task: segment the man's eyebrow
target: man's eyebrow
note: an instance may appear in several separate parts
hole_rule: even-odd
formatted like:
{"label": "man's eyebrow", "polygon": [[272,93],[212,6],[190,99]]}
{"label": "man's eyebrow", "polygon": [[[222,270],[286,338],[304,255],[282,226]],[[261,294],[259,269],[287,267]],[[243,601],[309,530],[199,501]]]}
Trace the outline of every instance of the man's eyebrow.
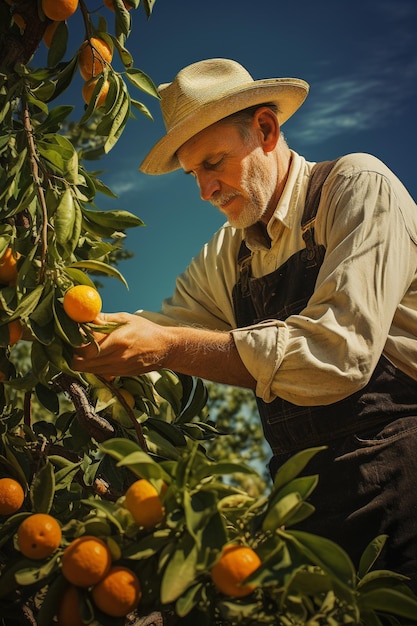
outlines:
{"label": "man's eyebrow", "polygon": [[[210,161],[215,160],[221,158],[223,158],[224,154],[224,151],[220,151],[213,153],[208,154],[204,159],[198,163],[197,167],[200,167],[206,165],[210,163]],[[192,170],[183,170],[184,174],[188,175],[192,174]]]}

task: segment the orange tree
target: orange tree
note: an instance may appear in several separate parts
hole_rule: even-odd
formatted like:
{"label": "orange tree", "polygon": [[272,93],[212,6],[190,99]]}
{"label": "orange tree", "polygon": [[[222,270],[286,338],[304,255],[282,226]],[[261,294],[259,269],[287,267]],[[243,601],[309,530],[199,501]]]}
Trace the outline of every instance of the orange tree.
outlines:
{"label": "orange tree", "polygon": [[[125,230],[141,225],[141,219],[125,211],[100,211],[95,200],[99,193],[113,195],[96,174],[88,171],[84,161],[103,157],[114,147],[134,109],[150,118],[148,108],[130,95],[135,88],[158,98],[153,81],[135,66],[126,45],[139,0],[107,0],[102,8],[89,7],[85,0],[0,0],[0,480],[0,540],[0,613],[2,626],[49,625],[200,624],[227,626],[235,624],[394,624],[397,616],[416,624],[417,601],[398,574],[373,570],[373,563],[386,538],[378,536],[365,553],[357,573],[344,551],[327,540],[297,531],[296,523],[313,513],[308,499],[319,477],[301,475],[309,458],[321,450],[302,451],[281,467],[268,494],[250,493],[234,477],[257,473],[236,454],[234,460],[212,458],[205,442],[220,436],[207,409],[207,391],[202,381],[168,371],[108,380],[71,371],[72,349],[92,340],[92,330],[111,332],[112,326],[98,327],[93,320],[101,305],[96,280],[101,273],[125,282],[116,266],[123,253]],[[79,67],[84,80],[85,109],[79,121],[70,121],[71,105],[51,105],[68,87]],[[67,49],[72,18],[78,11],[86,29],[73,51]],[[36,52],[43,39],[49,49],[46,67],[36,67]],[[150,18],[154,0],[143,0],[142,6]],[[124,69],[116,72],[115,59]],[[259,476],[251,484],[263,484]]]}

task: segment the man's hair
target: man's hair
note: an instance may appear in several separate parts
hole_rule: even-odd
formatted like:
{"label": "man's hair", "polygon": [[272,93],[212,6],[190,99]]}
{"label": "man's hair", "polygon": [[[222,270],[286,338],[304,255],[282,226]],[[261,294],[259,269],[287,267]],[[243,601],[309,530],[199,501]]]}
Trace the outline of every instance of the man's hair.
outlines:
{"label": "man's hair", "polygon": [[243,139],[248,139],[250,135],[249,130],[249,125],[255,113],[259,108],[266,107],[270,108],[275,114],[278,114],[279,110],[278,106],[272,102],[268,102],[248,107],[243,109],[224,118],[222,121],[232,123],[237,126],[240,133]]}

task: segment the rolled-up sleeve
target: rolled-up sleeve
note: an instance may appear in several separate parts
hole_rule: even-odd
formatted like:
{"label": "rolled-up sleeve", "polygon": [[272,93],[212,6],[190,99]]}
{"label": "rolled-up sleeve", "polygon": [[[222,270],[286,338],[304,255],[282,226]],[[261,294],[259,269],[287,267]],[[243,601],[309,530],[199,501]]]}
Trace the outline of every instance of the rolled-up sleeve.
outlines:
{"label": "rolled-up sleeve", "polygon": [[272,401],[275,397],[272,391],[273,381],[282,361],[288,340],[288,329],[286,325],[276,320],[268,320],[260,324],[234,330],[232,333],[239,355],[249,372],[256,381],[256,395],[266,402]]}

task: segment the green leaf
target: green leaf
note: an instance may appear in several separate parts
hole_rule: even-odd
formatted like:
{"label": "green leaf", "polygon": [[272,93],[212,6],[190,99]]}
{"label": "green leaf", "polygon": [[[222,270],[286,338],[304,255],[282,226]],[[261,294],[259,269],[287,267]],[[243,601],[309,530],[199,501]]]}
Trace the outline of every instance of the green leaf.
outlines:
{"label": "green leaf", "polygon": [[27,568],[33,568],[33,560],[27,559],[26,558],[17,560],[8,559],[7,565],[2,571],[1,575],[0,594],[0,598],[7,598],[7,596],[11,595],[15,592],[19,585],[16,577],[18,572]]}
{"label": "green leaf", "polygon": [[191,610],[198,604],[203,588],[203,583],[199,583],[195,585],[188,588],[178,599],[175,606],[176,613],[180,618],[188,615]]}
{"label": "green leaf", "polygon": [[145,10],[147,17],[150,18],[156,0],[143,0],[143,6]]}
{"label": "green leaf", "polygon": [[270,506],[274,506],[275,503],[284,497],[291,493],[298,493],[304,501],[311,495],[319,481],[319,475],[312,475],[310,476],[304,476],[293,479],[277,492],[275,492],[271,495]]}
{"label": "green leaf", "polygon": [[363,553],[361,557],[359,566],[358,570],[358,574],[359,578],[363,578],[367,572],[371,569],[379,555],[383,549],[385,545],[389,535],[380,535],[370,542]]}
{"label": "green leaf", "polygon": [[42,600],[42,603],[36,618],[36,622],[37,626],[49,626],[53,623],[53,619],[57,612],[58,606],[64,592],[68,585],[68,581],[61,575],[59,575],[49,584],[45,595]]}
{"label": "green leaf", "polygon": [[27,586],[35,585],[40,581],[44,580],[51,576],[51,574],[58,571],[60,557],[59,553],[47,561],[43,562],[36,566],[33,565],[33,560],[31,566],[18,570],[15,574],[15,578],[18,585]]}
{"label": "green leaf", "polygon": [[121,210],[97,211],[90,210],[83,207],[82,212],[91,221],[100,225],[112,228],[114,230],[120,231],[130,227],[142,226],[143,222],[140,218],[129,212]]}
{"label": "green leaf", "polygon": [[361,611],[366,610],[372,610],[386,614],[393,615],[415,620],[417,615],[417,598],[401,591],[385,587],[383,588],[374,590],[361,594],[358,601]]}
{"label": "green leaf", "polygon": [[75,221],[75,213],[76,209],[74,203],[72,191],[68,186],[61,195],[59,202],[53,217],[53,222],[56,238],[59,244],[66,244],[71,237],[73,232]]}
{"label": "green leaf", "polygon": [[64,269],[65,273],[73,280],[75,284],[82,284],[90,286],[95,287],[94,281],[85,272],[81,270],[71,266]]}
{"label": "green leaf", "polygon": [[162,604],[168,604],[176,601],[187,589],[195,583],[197,576],[198,549],[190,535],[184,534],[176,545],[176,547],[164,571],[161,584],[160,595]]}
{"label": "green leaf", "polygon": [[54,469],[51,463],[48,460],[35,475],[30,488],[30,495],[33,511],[40,513],[49,513],[53,502],[55,486],[55,480]]}
{"label": "green leaf", "polygon": [[64,310],[63,306],[59,300],[55,298],[53,305],[53,310],[56,327],[62,339],[74,347],[78,347],[85,343],[84,337],[81,333],[79,324],[68,317]]}
{"label": "green leaf", "polygon": [[131,105],[133,106],[143,114],[151,120],[153,120],[153,117],[151,113],[148,108],[142,103],[132,98],[131,99]]}
{"label": "green leaf", "polygon": [[55,69],[56,73],[55,91],[50,100],[56,98],[64,92],[71,83],[78,66],[78,54],[76,53],[70,61],[59,64]]}
{"label": "green leaf", "polygon": [[150,95],[160,99],[160,97],[157,88],[151,78],[141,70],[134,68],[128,68],[126,71],[126,76],[130,82],[134,85],[139,89]]}
{"label": "green leaf", "polygon": [[[117,50],[119,55],[122,62],[125,67],[131,67],[133,63],[133,58],[130,52],[123,46],[124,38],[119,39],[119,38],[111,36],[114,46]],[[124,4],[122,9],[125,10]]]}
{"label": "green leaf", "polygon": [[40,154],[47,163],[47,166],[54,172],[65,178],[70,183],[78,183],[78,155],[72,143],[64,136],[57,134],[44,134],[42,139],[38,139],[36,144]]}
{"label": "green leaf", "polygon": [[103,500],[89,500],[87,499],[82,501],[84,504],[105,514],[106,518],[113,524],[114,524],[119,531],[123,533],[123,529],[118,518],[114,515],[115,511],[115,505],[111,502],[107,502]]}
{"label": "green leaf", "polygon": [[83,462],[73,463],[68,461],[66,465],[56,472],[55,477],[55,484],[56,482],[55,490],[69,489],[74,478],[78,472]]}
{"label": "green leaf", "polygon": [[281,526],[285,524],[287,520],[299,506],[302,501],[300,495],[297,493],[289,493],[273,505],[268,511],[263,521],[262,526],[262,531],[274,531]]}
{"label": "green leaf", "polygon": [[311,448],[298,452],[285,462],[278,470],[274,480],[273,491],[276,492],[300,474],[301,472],[312,458],[319,452],[326,449],[326,446],[321,446],[319,447]]}
{"label": "green leaf", "polygon": [[353,593],[353,586],[356,575],[355,569],[351,560],[347,554],[342,548],[332,541],[326,538],[317,536],[303,531],[290,530],[286,531],[278,531],[281,537],[291,541],[297,548],[302,553],[313,563],[317,564],[325,571],[334,577],[342,585],[343,589],[351,594]]}
{"label": "green leaf", "polygon": [[123,551],[124,557],[134,560],[140,560],[152,557],[159,552],[172,540],[172,530],[168,529],[159,529],[150,534],[127,546]]}
{"label": "green leaf", "polygon": [[225,461],[218,462],[213,462],[207,463],[207,465],[198,467],[194,474],[195,481],[200,481],[209,476],[238,473],[251,474],[256,473],[256,470],[252,467],[243,464]]}
{"label": "green leaf", "polygon": [[205,527],[217,511],[217,504],[216,495],[212,492],[196,492],[191,495],[188,491],[184,491],[183,498],[184,509],[186,521],[186,526],[188,531],[193,538],[197,545],[201,548],[199,540],[198,532]]}
{"label": "green leaf", "polygon": [[119,460],[117,465],[120,467],[129,467],[139,478],[154,479],[163,478],[164,473],[160,465],[155,462],[148,454],[141,450],[138,450],[127,455],[125,458]]}
{"label": "green leaf", "polygon": [[112,122],[108,132],[108,135],[103,147],[104,151],[107,155],[114,146],[116,144],[124,129],[130,114],[130,97],[126,89],[124,92],[124,96],[114,116],[112,114]]}
{"label": "green leaf", "polygon": [[146,421],[147,427],[157,431],[171,443],[175,446],[180,447],[185,447],[187,442],[185,437],[179,428],[158,418],[153,418],[149,417]]}
{"label": "green leaf", "polygon": [[35,388],[36,396],[41,404],[48,410],[58,415],[60,406],[58,397],[56,393],[50,388],[46,386],[41,384],[37,384]]}
{"label": "green leaf", "polygon": [[115,10],[115,30],[117,39],[122,42],[129,36],[131,29],[131,18],[129,13],[126,9],[124,5],[122,0],[114,0]]}
{"label": "green leaf", "polygon": [[115,268],[103,262],[99,261],[86,259],[87,260],[80,261],[73,263],[65,269],[74,268],[81,268],[98,272],[114,277],[118,279],[128,288],[128,284],[120,272]]}
{"label": "green leaf", "polygon": [[39,285],[30,292],[21,300],[12,316],[10,316],[9,321],[20,318],[25,318],[29,317],[31,313],[33,313],[39,302],[43,292],[43,285]]}
{"label": "green leaf", "polygon": [[60,129],[62,124],[73,111],[74,107],[70,105],[62,105],[56,107],[50,111],[44,121],[36,127],[35,134],[36,136],[40,135],[44,133],[52,133],[56,132]]}
{"label": "green leaf", "polygon": [[59,63],[66,53],[68,41],[69,32],[67,24],[65,20],[59,22],[55,30],[48,53],[47,62],[49,67],[55,67]]}
{"label": "green leaf", "polygon": [[181,382],[183,391],[181,401],[181,406],[180,413],[175,421],[180,424],[186,423],[191,421],[200,414],[202,410],[206,405],[208,397],[207,387],[200,378],[176,374]]}
{"label": "green leaf", "polygon": [[118,198],[117,194],[116,194],[106,185],[98,178],[94,176],[94,184],[97,191],[102,193],[107,196],[113,198]]}

